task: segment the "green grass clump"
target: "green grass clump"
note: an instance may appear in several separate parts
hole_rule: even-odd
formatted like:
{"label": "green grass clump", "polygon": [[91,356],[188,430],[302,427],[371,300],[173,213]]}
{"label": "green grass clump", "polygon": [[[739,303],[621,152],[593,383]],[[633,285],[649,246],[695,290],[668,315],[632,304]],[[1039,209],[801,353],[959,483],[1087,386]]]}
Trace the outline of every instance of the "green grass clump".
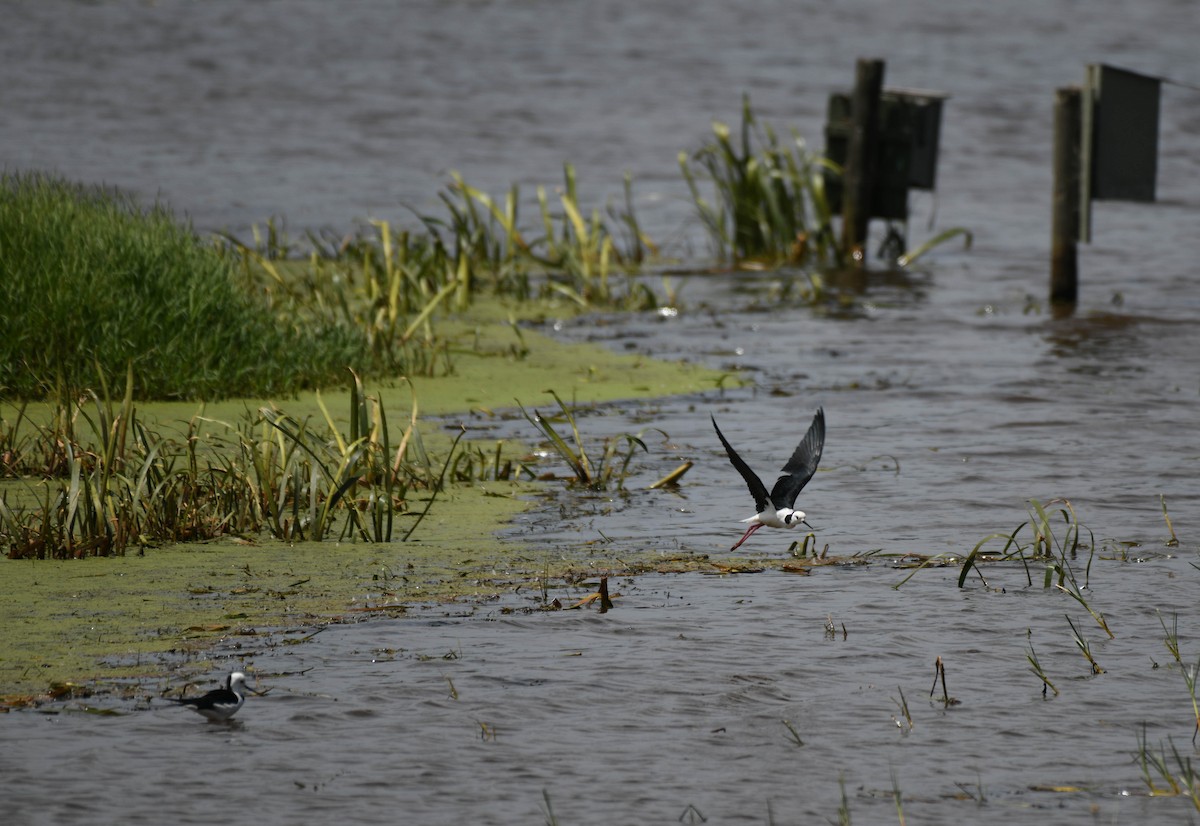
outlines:
{"label": "green grass clump", "polygon": [[[718,122],[713,125],[714,140],[690,156],[680,152],[679,164],[713,248],[719,258],[738,264],[756,262],[771,266],[801,263],[819,268],[841,265],[841,254],[831,230],[832,217],[825,194],[823,172],[831,163],[808,150],[799,135],[794,133],[790,143],[781,140],[769,125],[759,125],[746,96],[743,101],[740,147],[734,146],[729,126]],[[712,203],[703,194],[698,181],[706,180],[712,184]]]}
{"label": "green grass clump", "polygon": [[361,332],[337,325],[302,326],[276,317],[236,283],[229,261],[159,204],[147,209],[119,191],[70,183],[47,174],[3,174],[0,178],[0,394],[25,398],[46,398],[59,388],[93,385],[99,368],[102,379],[118,386],[132,363],[139,398],[186,399],[289,393],[304,388],[342,382],[345,366],[358,360],[364,348]]}

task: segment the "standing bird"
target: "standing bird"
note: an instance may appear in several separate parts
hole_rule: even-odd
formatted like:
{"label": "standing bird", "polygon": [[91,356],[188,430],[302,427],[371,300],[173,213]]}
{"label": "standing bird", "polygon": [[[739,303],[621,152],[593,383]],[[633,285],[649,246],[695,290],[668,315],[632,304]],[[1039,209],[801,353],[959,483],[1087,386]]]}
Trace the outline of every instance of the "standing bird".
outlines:
{"label": "standing bird", "polygon": [[212,722],[228,721],[242,706],[245,698],[243,692],[258,694],[246,686],[246,675],[240,671],[231,673],[222,687],[195,698],[167,698],[174,702],[188,706]]}
{"label": "standing bird", "polygon": [[744,535],[730,550],[735,550],[762,526],[789,529],[805,523],[805,512],[794,509],[795,500],[800,492],[816,472],[822,452],[825,438],[825,424],[823,408],[819,408],[805,436],[783,468],[770,493],[762,481],[739,455],[725,438],[711,415],[713,426],[732,464],[743,477],[755,502],[757,514],[740,521],[751,524]]}

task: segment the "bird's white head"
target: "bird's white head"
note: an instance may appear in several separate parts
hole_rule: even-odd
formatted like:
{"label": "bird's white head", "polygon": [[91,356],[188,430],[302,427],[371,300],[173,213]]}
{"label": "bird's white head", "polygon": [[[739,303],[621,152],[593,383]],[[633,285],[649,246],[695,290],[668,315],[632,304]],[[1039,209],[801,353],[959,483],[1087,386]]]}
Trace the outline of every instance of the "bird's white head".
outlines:
{"label": "bird's white head", "polygon": [[805,518],[806,514],[802,511],[796,510],[789,508],[784,508],[778,510],[776,515],[784,528],[791,529],[805,523]]}

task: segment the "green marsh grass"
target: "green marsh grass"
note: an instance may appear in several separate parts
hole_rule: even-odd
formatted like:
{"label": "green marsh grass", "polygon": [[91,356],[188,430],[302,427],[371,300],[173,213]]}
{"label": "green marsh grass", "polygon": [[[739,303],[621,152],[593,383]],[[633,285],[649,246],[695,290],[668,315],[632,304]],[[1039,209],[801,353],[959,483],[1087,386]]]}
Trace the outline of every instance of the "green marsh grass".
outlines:
{"label": "green marsh grass", "polygon": [[231,267],[214,245],[199,238],[164,206],[143,207],[131,197],[111,189],[81,186],[48,175],[3,173],[0,182],[0,308],[0,392],[11,398],[42,399],[53,395],[58,387],[79,388],[92,384],[98,367],[107,382],[118,383],[131,362],[138,379],[138,398],[189,399],[268,393],[285,394],[338,381],[343,366],[359,358],[364,343],[353,329],[321,325],[300,329],[272,315],[236,283]]}
{"label": "green marsh grass", "polygon": [[[963,561],[957,584],[962,588],[972,569],[983,579],[980,563],[1018,560],[1023,566],[1029,587],[1034,584],[1034,566],[1042,564],[1042,588],[1053,588],[1068,595],[1082,606],[1111,639],[1114,635],[1103,614],[1094,609],[1085,595],[1095,550],[1095,540],[1093,532],[1080,522],[1072,504],[1066,499],[1051,500],[1044,505],[1034,498],[1028,502],[1028,519],[1008,534],[996,533],[986,536],[975,545]],[[1088,550],[1087,562],[1082,571],[1082,585],[1075,564],[1080,550]],[[985,551],[985,546],[996,540],[1003,540],[1004,544],[999,552]],[[1081,540],[1085,530],[1090,538],[1086,544]],[[935,559],[930,557],[921,567]]]}
{"label": "green marsh grass", "polygon": [[460,253],[469,251],[464,265],[470,283],[488,287],[494,292],[525,299],[558,295],[582,307],[615,307],[646,310],[658,304],[653,292],[632,277],[657,249],[642,230],[633,208],[631,178],[626,174],[624,207],[586,211],[579,199],[576,172],[572,165],[564,164],[564,185],[553,199],[542,186],[535,189],[540,223],[537,229],[522,228],[519,222],[520,193],[517,187],[511,187],[502,202],[468,184],[456,173],[452,173],[453,184],[440,196],[450,215],[449,221],[427,216],[422,219],[431,233]]}
{"label": "green marsh grass", "polygon": [[278,260],[279,252],[272,247],[248,246],[227,237],[230,257],[248,288],[262,295],[270,311],[298,326],[351,330],[363,340],[362,362],[369,366],[368,374],[438,375],[450,372],[453,366],[446,345],[437,337],[432,323],[436,312],[459,306],[470,298],[463,259],[456,259],[436,238],[395,231],[387,221],[374,221],[369,229],[336,245],[317,244],[306,258]]}
{"label": "green marsh grass", "polygon": [[[719,122],[713,123],[713,140],[693,153],[680,152],[679,165],[716,256],[737,265],[755,262],[769,266],[804,264],[816,267],[842,266],[841,253],[832,231],[832,216],[824,191],[824,169],[839,171],[828,161],[808,150],[803,139],[794,131],[789,142],[780,138],[771,126],[758,122],[747,95],[743,100],[739,140],[736,146],[729,125]],[[711,187],[711,199],[703,192],[702,181]]]}
{"label": "green marsh grass", "polygon": [[[1138,749],[1134,757],[1141,768],[1144,782],[1151,797],[1172,797],[1185,796],[1189,798],[1200,813],[1200,771],[1193,765],[1192,757],[1181,753],[1169,737],[1165,747],[1160,741],[1157,751],[1148,745],[1144,726],[1138,738]],[[1170,750],[1170,758],[1167,753],[1167,746]]]}
{"label": "green marsh grass", "polygon": [[[408,540],[448,482],[448,469],[457,467],[455,482],[472,482],[513,464],[502,462],[498,451],[486,466],[454,462],[459,435],[440,465],[421,445],[415,407],[403,432],[394,440],[381,399],[366,395],[360,378],[353,373],[349,393],[349,430],[343,433],[322,400],[323,424],[294,418],[275,408],[264,408],[235,424],[194,417],[183,434],[172,436],[155,432],[138,418],[133,402],[133,376],[130,370],[120,404],[93,393],[84,403],[72,402],[54,418],[66,426],[37,432],[57,444],[63,459],[55,474],[21,481],[0,493],[0,543],[10,558],[62,558],[115,555],[160,544],[266,533],[283,540],[339,538],[367,542],[387,542],[397,538],[396,514],[416,517],[401,538]],[[414,496],[425,496],[424,508],[415,514],[408,506]],[[201,424],[226,436],[200,436]]]}

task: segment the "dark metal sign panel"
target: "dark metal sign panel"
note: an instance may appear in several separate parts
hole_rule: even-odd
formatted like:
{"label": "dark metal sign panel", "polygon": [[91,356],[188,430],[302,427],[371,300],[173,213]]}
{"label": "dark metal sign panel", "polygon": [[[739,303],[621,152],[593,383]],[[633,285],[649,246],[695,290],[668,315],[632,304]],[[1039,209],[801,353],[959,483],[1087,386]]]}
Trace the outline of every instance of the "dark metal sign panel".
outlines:
{"label": "dark metal sign panel", "polygon": [[1160,79],[1105,65],[1089,65],[1088,70],[1088,86],[1092,96],[1091,165],[1091,197],[1096,200],[1122,200],[1153,203],[1156,193],[1156,185],[1160,96]]}

